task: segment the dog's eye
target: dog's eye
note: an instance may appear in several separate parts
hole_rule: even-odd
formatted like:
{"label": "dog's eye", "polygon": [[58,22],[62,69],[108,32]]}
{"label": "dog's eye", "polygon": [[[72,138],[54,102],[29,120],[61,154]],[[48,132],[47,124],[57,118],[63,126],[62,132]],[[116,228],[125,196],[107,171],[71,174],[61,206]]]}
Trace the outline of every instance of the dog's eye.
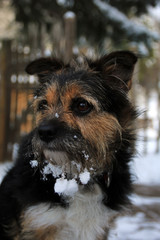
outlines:
{"label": "dog's eye", "polygon": [[41,100],[38,106],[38,110],[37,108],[38,111],[45,110],[46,109],[48,104],[46,100],[42,100],[42,102]]}
{"label": "dog's eye", "polygon": [[84,99],[80,98],[76,99],[75,99],[73,103],[71,109],[72,107],[72,110],[76,115],[81,116],[88,114],[93,108],[93,107],[89,102]]}

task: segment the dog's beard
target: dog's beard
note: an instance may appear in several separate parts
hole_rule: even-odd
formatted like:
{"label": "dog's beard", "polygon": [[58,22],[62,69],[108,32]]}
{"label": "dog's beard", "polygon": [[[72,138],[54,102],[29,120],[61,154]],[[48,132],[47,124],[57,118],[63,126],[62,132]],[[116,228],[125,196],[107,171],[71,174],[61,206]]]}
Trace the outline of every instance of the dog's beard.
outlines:
{"label": "dog's beard", "polygon": [[[47,164],[48,162],[55,167],[59,167],[61,175],[62,175],[69,179],[74,177],[75,179],[82,170],[82,166],[81,163],[78,163],[73,160],[70,160],[69,157],[66,152],[62,151],[54,151],[46,149],[43,151],[44,159],[46,160]],[[57,177],[56,175],[55,177]]]}
{"label": "dog's beard", "polygon": [[35,157],[39,164],[42,173],[45,179],[45,174],[51,173],[55,178],[57,177],[64,176],[69,179],[76,178],[78,179],[80,174],[85,171],[89,172],[92,179],[94,176],[102,174],[104,171],[108,171],[110,163],[109,159],[111,154],[105,150],[104,152],[104,146],[101,150],[97,149],[97,146],[90,145],[80,134],[74,135],[70,134],[60,139],[56,139],[49,143],[45,143],[39,139],[35,134],[32,141],[33,150]]}

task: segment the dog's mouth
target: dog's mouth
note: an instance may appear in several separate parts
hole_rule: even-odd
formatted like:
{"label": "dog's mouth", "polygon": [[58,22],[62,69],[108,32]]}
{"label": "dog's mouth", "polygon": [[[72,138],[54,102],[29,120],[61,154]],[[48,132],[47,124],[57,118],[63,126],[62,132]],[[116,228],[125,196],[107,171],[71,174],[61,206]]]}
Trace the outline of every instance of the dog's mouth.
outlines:
{"label": "dog's mouth", "polygon": [[46,160],[47,160],[53,164],[53,165],[57,165],[61,166],[65,165],[68,159],[67,154],[65,152],[61,151],[53,151],[46,149],[43,152],[43,154]]}
{"label": "dog's mouth", "polygon": [[46,181],[50,180],[53,178],[55,179],[54,190],[57,194],[72,197],[78,190],[83,188],[88,189],[92,188],[92,186],[95,186],[94,183],[97,183],[103,186],[109,187],[111,178],[111,172],[105,168],[100,170],[98,165],[96,169],[94,164],[93,166],[91,160],[87,154],[83,152],[84,158],[89,162],[88,166],[87,164],[83,165],[82,162],[78,162],[75,160],[71,160],[67,152],[55,150],[43,149],[41,153],[41,159],[31,161],[30,163],[32,167],[40,167],[41,180]]}
{"label": "dog's mouth", "polygon": [[[47,149],[43,150],[43,154],[44,158],[43,163],[44,164],[42,168],[41,167],[41,172],[43,177],[43,181],[48,179],[48,175],[52,175],[55,178],[64,178],[68,180],[74,179],[80,184],[86,185],[86,184],[95,182],[96,181],[100,179],[104,181],[108,186],[110,183],[110,169],[103,169],[103,171],[99,171],[99,169],[95,168],[92,165],[92,160],[90,164],[91,165],[84,165],[80,162],[78,162],[75,160],[70,160],[70,159],[67,153],[63,151],[53,151]],[[84,157],[88,159],[88,155]]]}
{"label": "dog's mouth", "polygon": [[44,161],[43,159],[44,166],[41,171],[43,175],[44,179],[45,178],[47,174],[51,174],[56,178],[63,177],[69,179],[79,179],[82,173],[87,172],[90,174],[88,175],[93,175],[94,171],[94,169],[90,167],[90,169],[86,169],[88,168],[81,163],[82,162],[77,162],[76,160],[72,159],[71,160],[69,156],[66,152],[62,151],[53,151],[46,149],[43,151]]}
{"label": "dog's mouth", "polygon": [[108,170],[110,167],[110,162],[107,161],[106,153],[101,152],[101,154],[99,154],[96,148],[87,143],[83,138],[78,135],[75,139],[75,137],[72,135],[66,138],[64,136],[63,139],[56,139],[48,144],[41,141],[37,141],[37,137],[33,138],[33,142],[32,142],[35,155],[35,159],[37,159],[37,163],[33,162],[33,165],[31,162],[31,167],[38,164],[42,178],[43,180],[47,180],[51,177],[54,177],[56,179],[63,178],[69,180],[75,179],[77,183],[84,184],[95,182],[95,179],[99,178],[105,174],[105,182],[108,177]]}

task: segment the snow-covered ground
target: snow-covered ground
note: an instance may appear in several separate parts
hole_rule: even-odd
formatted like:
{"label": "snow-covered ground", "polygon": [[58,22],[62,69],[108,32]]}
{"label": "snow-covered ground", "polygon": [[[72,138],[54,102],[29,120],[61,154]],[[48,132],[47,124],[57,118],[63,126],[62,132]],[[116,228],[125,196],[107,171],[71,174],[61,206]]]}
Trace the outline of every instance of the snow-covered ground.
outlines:
{"label": "snow-covered ground", "polygon": [[13,164],[8,162],[4,164],[0,164],[0,183],[1,183],[8,170],[11,168],[12,165]]}
{"label": "snow-covered ground", "polygon": [[131,197],[133,205],[133,209],[125,215],[121,216],[119,216],[115,221],[114,226],[115,227],[111,230],[109,240],[159,240],[160,238],[160,196],[158,197],[145,197],[139,196],[135,194]]}
{"label": "snow-covered ground", "polygon": [[140,156],[135,159],[134,164],[134,170],[136,174],[137,177],[136,182],[139,184],[156,185],[160,185],[160,154],[152,153],[151,153],[144,156]]}
{"label": "snow-covered ground", "polygon": [[159,221],[154,221],[146,218],[145,214],[142,212],[138,212],[134,215],[120,217],[116,219],[115,224],[116,228],[111,231],[109,240],[159,240],[160,238],[160,218]]}

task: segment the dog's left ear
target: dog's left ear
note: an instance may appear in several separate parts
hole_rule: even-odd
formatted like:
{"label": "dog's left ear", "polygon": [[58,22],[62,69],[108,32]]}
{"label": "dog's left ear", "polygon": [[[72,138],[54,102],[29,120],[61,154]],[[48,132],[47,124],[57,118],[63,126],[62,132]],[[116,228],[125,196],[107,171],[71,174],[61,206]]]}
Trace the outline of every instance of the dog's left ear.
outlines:
{"label": "dog's left ear", "polygon": [[132,77],[135,64],[137,61],[137,56],[131,52],[129,51],[116,51],[118,52],[113,52],[108,55],[106,55],[99,59],[93,62],[89,62],[89,67],[101,73],[104,77],[104,78],[108,78],[110,77],[120,84],[121,87],[127,91],[128,90],[130,90],[132,83]]}
{"label": "dog's left ear", "polygon": [[50,73],[51,72],[55,72],[59,71],[64,68],[64,63],[61,61],[55,58],[41,58],[31,62],[26,68],[25,70],[28,74],[32,75],[36,74],[37,76],[38,74],[39,80],[42,84],[45,81],[43,77]]}

